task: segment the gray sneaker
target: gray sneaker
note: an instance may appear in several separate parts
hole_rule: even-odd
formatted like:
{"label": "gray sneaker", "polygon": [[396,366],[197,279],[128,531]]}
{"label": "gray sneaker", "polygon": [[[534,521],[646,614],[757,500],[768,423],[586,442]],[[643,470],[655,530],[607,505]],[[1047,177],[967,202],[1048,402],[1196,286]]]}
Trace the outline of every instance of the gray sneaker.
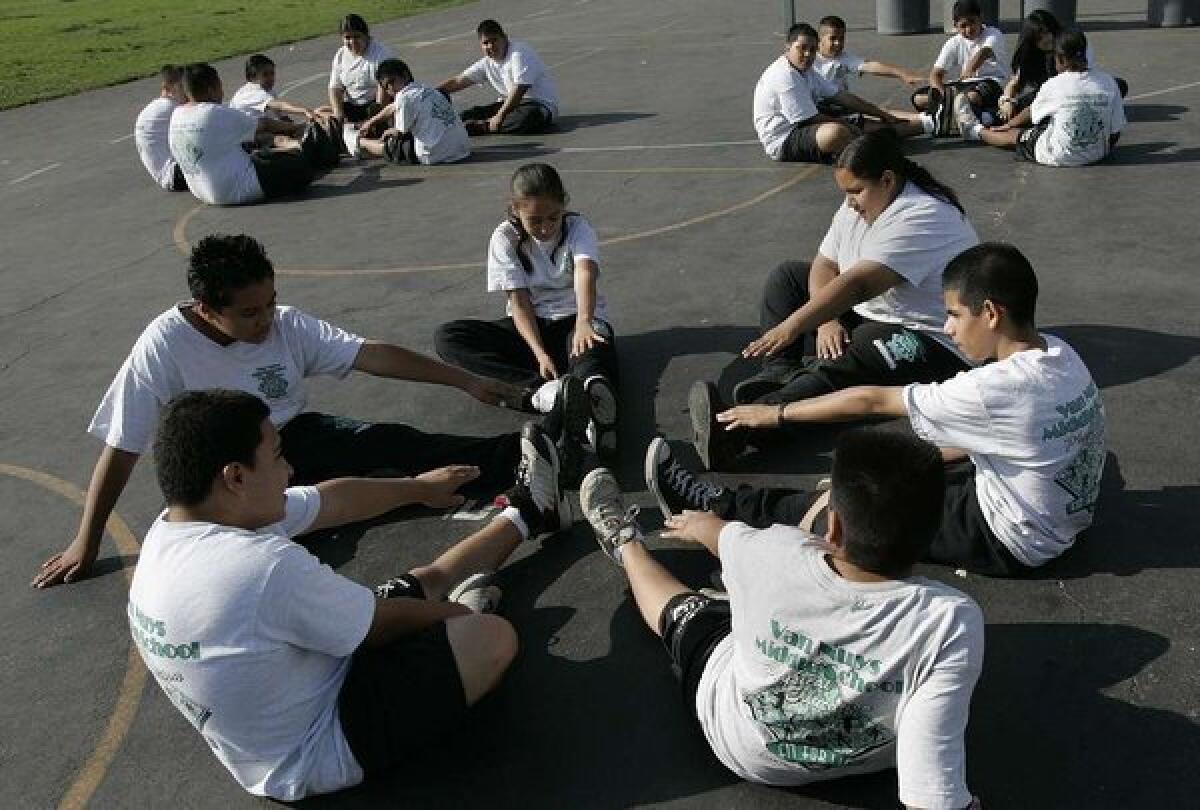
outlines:
{"label": "gray sneaker", "polygon": [[598,468],[589,472],[581,484],[580,493],[581,506],[594,531],[601,550],[615,563],[620,564],[615,550],[628,543],[643,541],[643,535],[636,521],[638,506],[625,507],[620,489],[611,472],[606,468]]}
{"label": "gray sneaker", "polygon": [[967,94],[963,92],[956,95],[953,102],[954,117],[958,127],[959,132],[964,140],[979,140],[978,133],[976,127],[980,126],[980,120],[976,115]]}
{"label": "gray sneaker", "polygon": [[494,572],[479,572],[468,577],[451,591],[447,597],[447,601],[464,605],[475,613],[495,613],[498,609],[502,594],[501,588],[493,584]]}

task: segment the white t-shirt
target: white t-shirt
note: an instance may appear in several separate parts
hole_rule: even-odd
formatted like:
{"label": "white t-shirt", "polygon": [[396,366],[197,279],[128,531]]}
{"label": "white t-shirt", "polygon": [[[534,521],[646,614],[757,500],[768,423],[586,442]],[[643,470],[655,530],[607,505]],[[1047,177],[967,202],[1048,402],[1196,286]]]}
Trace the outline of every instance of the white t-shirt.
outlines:
{"label": "white t-shirt", "polygon": [[171,116],[178,105],[173,99],[160,97],[147,104],[137,117],[134,130],[135,144],[140,158],[144,166],[160,187],[166,190],[173,190],[175,168],[177,164],[171,153],[168,141]]}
{"label": "white t-shirt", "polygon": [[1010,76],[1010,59],[1003,33],[997,28],[984,25],[976,40],[969,40],[957,33],[945,42],[933,66],[945,70],[950,80],[956,79],[972,56],[983,47],[990,47],[993,55],[982,63],[976,72],[975,79],[994,79],[1003,85]]}
{"label": "white t-shirt", "polygon": [[416,82],[410,82],[398,94],[395,100],[394,126],[399,130],[413,135],[416,154],[422,164],[433,164],[460,161],[470,156],[469,135],[453,106],[441,92]]}
{"label": "white t-shirt", "polygon": [[849,91],[849,79],[850,75],[861,76],[865,60],[853,54],[843,51],[837,58],[830,58],[818,54],[815,59],[812,68],[824,78],[838,87],[839,91]]}
{"label": "white t-shirt", "polygon": [[271,422],[280,428],[306,407],[305,377],[320,375],[345,376],[351,369],[364,340],[290,306],[277,306],[269,337],[261,344],[238,342],[223,347],[190,324],[176,305],[153,320],[141,334],[108,389],[89,426],[89,432],[112,447],[134,453],[144,453],[150,446],[161,409],[182,392],[217,388],[238,390],[257,395],[271,408]]}
{"label": "white t-shirt", "polygon": [[1049,118],[1049,126],[1035,142],[1035,155],[1039,163],[1055,166],[1081,166],[1097,162],[1108,154],[1110,136],[1121,131],[1127,123],[1118,85],[1110,75],[1100,70],[1093,69],[1082,72],[1065,71],[1047,80],[1040,88],[1032,104],[1032,119],[1035,124]]}
{"label": "white t-shirt", "polygon": [[978,606],[966,595],[946,585],[919,577],[878,583],[857,583],[844,579],[828,566],[825,547],[799,528],[777,525],[761,531],[733,522],[720,533],[720,555],[732,612],[732,633],[714,649],[702,675],[696,697],[697,715],[707,740],[720,761],[745,780],[775,785],[792,785],[897,767],[900,799],[907,807],[963,809],[972,800],[965,779],[964,736],[972,691],[981,670],[984,646],[983,619]]}
{"label": "white t-shirt", "polygon": [[[586,219],[578,214],[565,217],[563,227],[567,228],[566,238],[557,250],[558,239],[546,243],[529,236],[521,248],[532,264],[532,273],[526,272],[517,255],[519,234],[515,226],[508,222],[501,223],[494,231],[489,243],[487,263],[487,290],[491,292],[528,289],[537,316],[548,319],[557,319],[576,315],[577,309],[574,287],[575,261],[588,258],[600,266],[596,233]],[[597,293],[593,317],[608,321],[605,297]],[[510,303],[506,308],[507,315],[513,314]]]}
{"label": "white t-shirt", "polygon": [[365,638],[375,611],[372,591],[339,575],[290,539],[311,525],[320,511],[320,495],[315,488],[288,489],[284,522],[255,531],[202,522],[168,522],[164,511],[145,537],[131,586],[127,613],[133,637],[144,662],[171,701],[202,736],[234,778],[250,793],[289,801],[350,786],[362,781],[363,771],[350,750],[339,721],[337,699],[351,662],[349,657]]}
{"label": "white t-shirt", "polygon": [[379,64],[388,59],[395,58],[393,52],[386,46],[371,38],[363,54],[357,56],[344,46],[338,49],[332,61],[330,78],[328,87],[332,89],[341,88],[345,90],[345,100],[358,105],[366,105],[376,100],[378,87],[375,75]]}
{"label": "white t-shirt", "polygon": [[767,67],[757,82],[754,93],[753,120],[758,137],[768,156],[775,160],[781,159],[784,144],[796,123],[810,119],[818,114],[817,102],[840,93],[840,88],[813,69],[800,72],[787,60],[786,55],[781,55]]}
{"label": "white t-shirt", "polygon": [[508,50],[503,60],[498,62],[485,57],[472,64],[461,75],[477,84],[489,83],[502,101],[506,99],[517,85],[529,85],[523,100],[537,101],[547,107],[553,116],[558,116],[559,102],[556,86],[539,56],[530,46],[523,42],[510,41]]}
{"label": "white t-shirt", "polygon": [[253,163],[241,143],[254,140],[257,124],[255,117],[216,103],[203,102],[177,106],[171,117],[169,135],[170,151],[186,177],[191,193],[203,202],[214,205],[230,205],[255,202],[264,197]]}
{"label": "white t-shirt", "polygon": [[[854,311],[862,317],[881,322],[902,324],[910,329],[924,331],[957,354],[962,355],[941,329],[946,318],[942,289],[942,274],[948,262],[965,250],[979,243],[975,230],[967,219],[957,208],[926,193],[909,180],[891,205],[871,224],[844,202],[836,213],[818,251],[820,255],[837,263],[840,272],[846,272],[861,260],[884,264],[904,279],[900,284],[869,300],[853,306]],[[905,346],[888,347],[892,352],[904,352]]]}
{"label": "white t-shirt", "polygon": [[279,120],[283,117],[274,111],[267,109],[267,105],[277,97],[274,92],[265,90],[261,85],[253,82],[245,82],[234,94],[228,103],[230,107],[250,115],[257,119],[267,117]]}
{"label": "white t-shirt", "polygon": [[1091,374],[1074,350],[1059,338],[1044,334],[1047,350],[1031,349],[959,374],[946,382],[905,387],[903,397],[915,434],[939,446],[965,449],[976,468],[975,483],[980,508],[995,536],[1025,565],[1038,566],[1060,555],[1071,546],[1077,534],[1092,523],[1105,460],[1106,437],[1104,408]]}

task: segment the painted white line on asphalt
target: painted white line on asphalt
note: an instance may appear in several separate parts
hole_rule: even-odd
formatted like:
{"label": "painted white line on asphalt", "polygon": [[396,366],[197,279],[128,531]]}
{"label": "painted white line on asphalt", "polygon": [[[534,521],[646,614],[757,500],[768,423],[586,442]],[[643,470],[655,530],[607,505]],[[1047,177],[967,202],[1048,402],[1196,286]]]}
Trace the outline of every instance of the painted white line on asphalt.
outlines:
{"label": "painted white line on asphalt", "polygon": [[758,140],[745,140],[743,141],[723,141],[703,143],[690,143],[647,145],[633,145],[598,147],[565,147],[559,151],[566,153],[611,152],[646,151],[663,150],[717,148],[731,146],[760,145]]}
{"label": "painted white line on asphalt", "polygon": [[9,180],[9,185],[14,185],[23,182],[41,174],[52,170],[61,167],[63,163],[56,162],[27,174],[23,176],[10,181]]}
{"label": "painted white line on asphalt", "polygon": [[555,69],[567,64],[584,59],[599,53],[604,49],[601,48],[594,48],[584,52],[565,59],[547,66],[548,68]]}
{"label": "painted white line on asphalt", "polygon": [[420,41],[410,43],[410,47],[417,48],[422,48],[427,47],[456,39],[472,36],[474,32],[461,32],[430,40]]}
{"label": "painted white line on asphalt", "polygon": [[314,82],[327,76],[327,73],[319,73],[285,84],[278,93],[279,97],[285,95],[289,92],[298,88]]}
{"label": "painted white line on asphalt", "polygon": [[540,11],[530,13],[526,15],[526,19],[530,19],[540,17],[554,12],[554,8],[547,8]]}
{"label": "painted white line on asphalt", "polygon": [[135,137],[133,133],[128,134],[109,141],[110,144],[116,144]]}
{"label": "painted white line on asphalt", "polygon": [[1193,87],[1200,86],[1200,81],[1170,87],[1162,90],[1144,93],[1127,97],[1124,101],[1133,101],[1162,95]]}

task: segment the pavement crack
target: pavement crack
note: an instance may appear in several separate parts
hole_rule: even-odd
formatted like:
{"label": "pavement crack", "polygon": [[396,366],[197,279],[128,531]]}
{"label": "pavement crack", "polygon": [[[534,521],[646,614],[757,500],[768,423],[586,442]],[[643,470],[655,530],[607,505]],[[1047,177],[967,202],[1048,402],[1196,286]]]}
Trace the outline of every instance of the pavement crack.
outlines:
{"label": "pavement crack", "polygon": [[1078,608],[1082,614],[1087,614],[1088,610],[1082,602],[1075,597],[1066,589],[1065,582],[1061,580],[1057,580],[1056,583],[1063,597]]}
{"label": "pavement crack", "polygon": [[7,372],[10,368],[22,360],[32,352],[32,347],[27,345],[22,352],[21,352],[14,357],[0,365],[0,374]]}

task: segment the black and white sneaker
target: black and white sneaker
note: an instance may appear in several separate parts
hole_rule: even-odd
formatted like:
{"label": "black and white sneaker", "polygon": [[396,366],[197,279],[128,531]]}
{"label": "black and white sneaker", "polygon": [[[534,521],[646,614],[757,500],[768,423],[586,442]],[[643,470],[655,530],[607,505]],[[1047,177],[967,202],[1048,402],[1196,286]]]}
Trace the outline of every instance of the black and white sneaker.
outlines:
{"label": "black and white sneaker", "polygon": [[556,422],[558,432],[556,444],[561,464],[560,484],[562,488],[574,488],[579,482],[583,472],[584,455],[589,445],[587,431],[591,416],[590,402],[582,380],[570,374],[562,376],[555,408],[556,412],[552,416]]}
{"label": "black and white sneaker", "polygon": [[555,444],[537,424],[528,421],[522,429],[520,440],[521,454],[514,487],[507,493],[507,501],[518,509],[529,530],[531,538],[553,534],[569,527],[571,523],[571,510],[562,490],[560,461]]}
{"label": "black and white sneaker", "polygon": [[928,94],[928,111],[934,122],[933,137],[948,137],[952,135],[953,117],[953,106],[941,89],[930,87]]}
{"label": "black and white sneaker", "polygon": [[588,473],[581,484],[580,491],[581,506],[592,527],[601,550],[615,563],[621,564],[619,549],[629,542],[643,542],[643,535],[635,519],[639,510],[636,505],[626,508],[618,484],[608,468],[597,468]]}
{"label": "black and white sneaker", "polygon": [[583,383],[589,402],[591,417],[587,430],[590,443],[596,454],[603,464],[614,463],[617,453],[617,420],[618,412],[616,394],[609,380],[601,375],[593,375]]}
{"label": "black and white sneaker", "polygon": [[710,470],[721,469],[745,449],[744,431],[730,432],[715,418],[724,408],[715,385],[708,382],[695,382],[689,392],[689,409],[693,432],[692,439],[703,465]]}
{"label": "black and white sneaker", "polygon": [[727,509],[732,500],[732,492],[726,488],[700,479],[695,473],[682,466],[674,457],[666,440],[658,436],[648,446],[644,464],[644,471],[646,484],[655,497],[664,517],[679,515],[685,510],[714,512],[720,515]]}
{"label": "black and white sneaker", "polygon": [[469,608],[473,613],[494,613],[498,610],[502,594],[501,589],[494,584],[494,572],[486,571],[474,574],[466,578],[447,595],[447,601],[461,604]]}

